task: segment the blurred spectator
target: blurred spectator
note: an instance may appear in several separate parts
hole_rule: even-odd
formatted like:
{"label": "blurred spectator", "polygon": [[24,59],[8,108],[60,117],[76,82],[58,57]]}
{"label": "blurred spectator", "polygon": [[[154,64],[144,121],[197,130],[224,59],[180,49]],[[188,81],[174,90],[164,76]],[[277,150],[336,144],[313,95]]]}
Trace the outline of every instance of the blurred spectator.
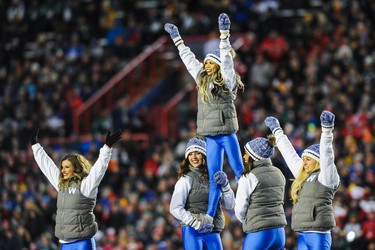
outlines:
{"label": "blurred spectator", "polygon": [[363,233],[364,236],[367,242],[371,242],[375,241],[375,211],[370,211],[372,212],[367,213],[367,219],[364,221],[362,229]]}
{"label": "blurred spectator", "polygon": [[271,81],[274,74],[274,68],[272,64],[265,57],[263,53],[258,53],[256,55],[254,63],[251,64],[250,73],[250,80],[251,84],[253,84],[256,89],[260,89],[264,97],[270,88],[271,84]]}
{"label": "blurred spectator", "polygon": [[42,234],[40,239],[37,243],[37,249],[42,250],[57,250],[58,248],[58,247],[52,240],[52,235],[50,233],[46,232]]}
{"label": "blurred spectator", "polygon": [[289,78],[287,69],[283,68],[282,68],[277,72],[276,76],[272,81],[272,87],[276,90],[275,92],[279,94],[282,98],[288,97],[290,93],[292,88],[293,88],[293,83],[291,79]]}
{"label": "blurred spectator", "polygon": [[276,30],[271,30],[267,35],[261,42],[259,49],[259,53],[264,53],[267,58],[268,59],[275,63],[279,62],[280,60],[284,58],[289,48],[288,43],[283,35],[281,34]]}

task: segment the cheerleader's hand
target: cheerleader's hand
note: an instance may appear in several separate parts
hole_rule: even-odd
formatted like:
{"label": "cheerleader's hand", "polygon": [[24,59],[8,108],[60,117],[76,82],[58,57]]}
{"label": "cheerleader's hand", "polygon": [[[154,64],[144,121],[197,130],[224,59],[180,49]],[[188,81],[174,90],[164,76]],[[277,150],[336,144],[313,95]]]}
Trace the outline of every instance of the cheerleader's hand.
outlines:
{"label": "cheerleader's hand", "polygon": [[229,38],[230,34],[230,27],[231,23],[229,17],[226,13],[221,13],[218,18],[218,23],[220,34],[220,39],[225,39]]}
{"label": "cheerleader's hand", "polygon": [[214,174],[214,179],[217,184],[222,187],[227,186],[229,182],[227,178],[227,176],[224,171],[219,171]]}
{"label": "cheerleader's hand", "polygon": [[170,23],[166,23],[164,26],[165,31],[168,32],[176,47],[183,43],[184,42],[181,37],[178,29],[176,25]]}
{"label": "cheerleader's hand", "polygon": [[39,128],[35,128],[37,129],[33,129],[31,136],[30,143],[32,145],[37,144],[38,142],[38,138]]}
{"label": "cheerleader's hand", "polygon": [[113,145],[114,144],[120,140],[121,139],[122,131],[120,128],[119,130],[118,130],[113,134],[112,135],[110,131],[108,131],[106,138],[105,144],[109,147],[111,148]]}
{"label": "cheerleader's hand", "polygon": [[324,110],[321,115],[320,117],[322,130],[325,131],[332,131],[334,127],[335,115],[332,113],[326,110]]}
{"label": "cheerleader's hand", "polygon": [[265,124],[272,132],[274,134],[277,132],[275,131],[282,130],[279,122],[278,119],[272,116],[270,116],[266,118],[264,122],[265,122]]}

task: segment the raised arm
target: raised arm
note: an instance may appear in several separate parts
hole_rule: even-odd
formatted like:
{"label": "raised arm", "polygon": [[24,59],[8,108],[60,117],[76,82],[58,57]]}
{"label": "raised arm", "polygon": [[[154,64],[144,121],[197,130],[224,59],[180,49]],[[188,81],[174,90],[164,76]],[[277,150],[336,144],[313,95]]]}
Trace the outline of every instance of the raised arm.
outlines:
{"label": "raised arm", "polygon": [[55,189],[58,190],[58,184],[60,172],[59,168],[56,165],[53,161],[48,155],[43,148],[38,142],[38,138],[39,130],[38,128],[32,131],[31,139],[30,141],[35,161],[36,161],[43,174],[44,174]]}
{"label": "raised arm", "polygon": [[333,188],[337,188],[340,182],[339,177],[336,166],[334,162],[333,138],[333,134],[335,115],[328,111],[324,110],[320,116],[322,132],[320,142],[320,173],[318,179],[322,184],[328,187]]}
{"label": "raised arm", "polygon": [[203,66],[203,64],[197,60],[195,54],[191,51],[189,47],[185,46],[184,42],[182,38],[176,25],[170,23],[166,23],[164,26],[165,31],[169,34],[172,40],[177,48],[179,52],[180,57],[188,71],[197,83],[197,81],[199,72],[200,72]]}
{"label": "raised arm", "polygon": [[302,166],[302,160],[287,137],[284,133],[277,118],[270,116],[265,119],[265,124],[272,132],[275,135],[276,139],[277,146],[287,164],[288,167],[291,171],[295,178],[298,174],[299,170]]}
{"label": "raised arm", "polygon": [[90,170],[90,172],[86,178],[84,178],[81,184],[81,193],[87,197],[95,198],[98,191],[98,187],[104,176],[111,158],[112,154],[112,146],[121,139],[122,130],[118,130],[112,134],[109,130],[105,140],[105,144],[100,150],[99,156],[93,166]]}
{"label": "raised arm", "polygon": [[220,42],[219,46],[220,52],[221,68],[221,72],[223,76],[226,85],[231,91],[235,88],[237,83],[236,80],[233,57],[230,52],[232,49],[229,39],[230,35],[230,27],[231,23],[229,17],[226,13],[221,13],[218,18],[218,24],[220,35]]}

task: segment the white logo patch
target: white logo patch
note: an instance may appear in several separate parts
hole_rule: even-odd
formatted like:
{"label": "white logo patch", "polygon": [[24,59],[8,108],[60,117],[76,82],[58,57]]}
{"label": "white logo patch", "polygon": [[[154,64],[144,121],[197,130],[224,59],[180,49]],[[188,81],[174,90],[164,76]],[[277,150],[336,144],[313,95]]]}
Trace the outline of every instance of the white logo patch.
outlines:
{"label": "white logo patch", "polygon": [[313,182],[316,177],[316,175],[312,175],[314,176],[311,176],[305,181],[309,182]]}
{"label": "white logo patch", "polygon": [[75,186],[73,189],[73,187],[69,187],[68,192],[70,194],[75,194],[76,190]]}

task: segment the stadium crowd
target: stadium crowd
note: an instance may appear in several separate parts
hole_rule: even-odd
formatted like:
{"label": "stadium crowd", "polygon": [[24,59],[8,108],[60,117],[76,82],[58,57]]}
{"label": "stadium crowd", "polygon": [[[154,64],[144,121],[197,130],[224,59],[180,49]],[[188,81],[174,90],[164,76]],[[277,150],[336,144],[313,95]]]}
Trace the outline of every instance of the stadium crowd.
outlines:
{"label": "stadium crowd", "polygon": [[[29,141],[33,125],[38,124],[45,137],[39,138],[56,163],[69,152],[75,150],[94,160],[104,139],[96,133],[82,141],[76,140],[72,130],[72,112],[105,83],[116,72],[157,38],[164,34],[163,25],[167,22],[178,23],[184,30],[184,34],[198,35],[207,34],[217,25],[217,17],[223,10],[231,16],[233,32],[246,32],[248,40],[236,53],[243,64],[245,89],[237,98],[240,129],[237,134],[242,148],[249,139],[269,134],[263,122],[268,115],[276,116],[283,125],[284,131],[298,150],[317,142],[320,133],[319,116],[323,109],[330,109],[337,115],[334,129],[336,164],[342,182],[333,203],[337,226],[332,232],[332,249],[375,249],[375,88],[375,58],[374,49],[375,5],[371,0],[355,1],[336,0],[322,1],[318,8],[306,8],[302,16],[296,17],[285,16],[280,8],[285,1],[114,1],[70,1],[13,0],[0,2],[1,29],[0,38],[0,192],[0,249],[59,249],[54,233],[54,215],[57,194],[39,170],[33,159]],[[187,139],[195,135],[194,116],[181,121],[179,138],[175,141],[152,134],[146,148],[131,139],[132,129],[149,134],[148,126],[128,123],[121,142],[116,145],[110,166],[101,184],[95,214],[100,228],[96,236],[98,249],[108,250],[123,249],[181,249],[181,228],[176,220],[169,212],[169,204],[176,178],[176,168],[183,157]],[[221,235],[224,249],[240,249],[244,235],[240,224],[232,211],[225,211],[227,225]],[[285,210],[288,219],[286,249],[293,250],[296,246],[296,235],[290,228],[291,203],[289,191],[285,201]],[[292,178],[279,154],[275,154],[272,159],[288,179]],[[52,137],[70,137],[69,143],[49,143]],[[226,163],[225,169],[231,180],[235,179]],[[107,116],[107,125],[111,127],[111,117]],[[189,108],[194,114],[194,108],[183,102]],[[236,191],[236,182],[230,184]],[[136,120],[142,124],[148,120]]]}

